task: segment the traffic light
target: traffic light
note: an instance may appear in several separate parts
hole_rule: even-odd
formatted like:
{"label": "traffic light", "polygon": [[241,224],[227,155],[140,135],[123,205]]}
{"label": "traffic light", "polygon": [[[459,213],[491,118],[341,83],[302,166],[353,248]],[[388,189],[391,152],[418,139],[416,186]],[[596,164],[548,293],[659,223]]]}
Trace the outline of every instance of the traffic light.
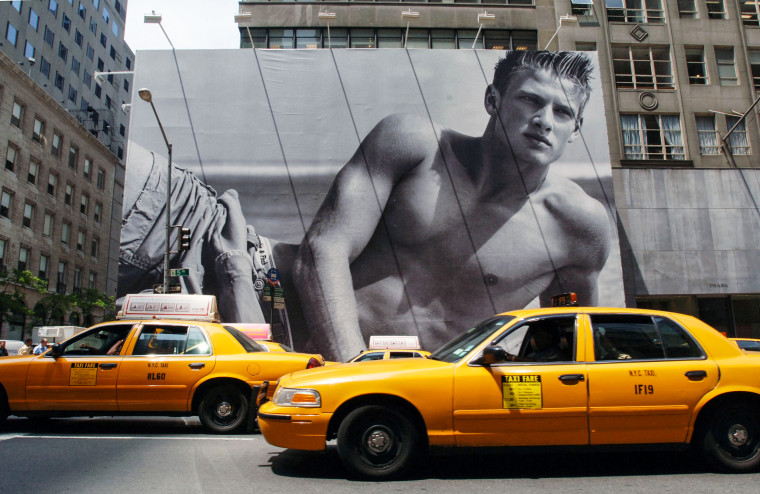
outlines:
{"label": "traffic light", "polygon": [[178,247],[178,252],[180,253],[186,251],[190,249],[191,238],[191,234],[190,229],[185,227],[179,226]]}

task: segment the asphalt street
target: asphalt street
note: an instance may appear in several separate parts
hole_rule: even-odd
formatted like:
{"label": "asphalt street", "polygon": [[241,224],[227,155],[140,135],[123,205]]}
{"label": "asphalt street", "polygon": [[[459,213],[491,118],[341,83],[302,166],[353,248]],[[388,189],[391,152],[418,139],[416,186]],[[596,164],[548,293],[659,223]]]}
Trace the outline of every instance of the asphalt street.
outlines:
{"label": "asphalt street", "polygon": [[370,482],[347,479],[333,444],[324,452],[305,452],[286,450],[269,445],[260,434],[221,436],[206,434],[197,419],[165,418],[91,418],[32,420],[11,417],[0,430],[0,492],[17,493],[35,492],[78,493],[102,492],[135,493],[269,493],[428,492],[445,493],[480,492],[645,493],[756,493],[760,474],[717,474],[705,470],[686,452],[510,452],[502,450],[435,451],[409,479],[390,482]]}

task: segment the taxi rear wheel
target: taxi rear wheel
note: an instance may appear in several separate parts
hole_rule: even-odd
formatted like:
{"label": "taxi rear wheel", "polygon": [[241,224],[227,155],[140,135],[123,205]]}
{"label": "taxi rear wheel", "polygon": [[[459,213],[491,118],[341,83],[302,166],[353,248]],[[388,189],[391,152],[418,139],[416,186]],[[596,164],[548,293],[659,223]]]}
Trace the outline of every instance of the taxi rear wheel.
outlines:
{"label": "taxi rear wheel", "polygon": [[232,433],[242,429],[245,424],[248,408],[248,402],[244,393],[236,387],[228,384],[215,387],[211,389],[206,393],[201,401],[199,411],[199,417],[203,425],[212,432],[219,433]]}
{"label": "taxi rear wheel", "polygon": [[338,453],[345,467],[352,473],[362,478],[383,479],[398,477],[407,471],[422,450],[420,435],[415,429],[412,420],[403,412],[382,406],[363,406],[348,414],[339,427],[337,442]]}
{"label": "taxi rear wheel", "polygon": [[702,429],[699,439],[703,457],[709,464],[723,471],[753,471],[760,467],[760,416],[757,409],[746,404],[740,403],[727,406],[715,411]]}

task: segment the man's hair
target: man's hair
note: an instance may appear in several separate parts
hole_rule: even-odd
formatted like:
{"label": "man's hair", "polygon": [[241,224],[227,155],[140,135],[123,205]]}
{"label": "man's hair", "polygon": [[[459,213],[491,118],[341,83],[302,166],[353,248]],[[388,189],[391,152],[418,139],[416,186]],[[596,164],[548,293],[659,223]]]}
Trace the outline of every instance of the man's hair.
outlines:
{"label": "man's hair", "polygon": [[508,87],[510,79],[521,70],[550,70],[560,79],[566,79],[575,84],[580,91],[581,100],[576,118],[580,118],[590,97],[591,89],[590,85],[591,73],[594,67],[590,58],[584,52],[571,52],[563,51],[559,52],[539,51],[509,51],[506,56],[498,61],[495,67],[493,86],[503,95]]}

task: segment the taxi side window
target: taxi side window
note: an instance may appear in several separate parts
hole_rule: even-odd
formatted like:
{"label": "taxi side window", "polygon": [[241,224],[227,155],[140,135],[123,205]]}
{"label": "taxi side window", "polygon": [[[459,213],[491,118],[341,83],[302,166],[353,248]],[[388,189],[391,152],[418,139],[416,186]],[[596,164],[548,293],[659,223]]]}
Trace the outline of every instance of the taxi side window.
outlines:
{"label": "taxi side window", "polygon": [[187,347],[188,326],[181,326],[144,325],[141,331],[134,349],[133,355],[174,355],[183,353]]}
{"label": "taxi side window", "polygon": [[384,352],[371,352],[363,355],[355,360],[355,362],[358,362],[374,360],[380,360],[384,358]]}
{"label": "taxi side window", "polygon": [[61,355],[66,356],[82,356],[111,355],[119,352],[110,352],[111,349],[119,346],[119,343],[124,341],[132,328],[132,324],[116,324],[118,325],[103,326],[83,332],[77,335],[64,344],[61,349]]}
{"label": "taxi side window", "polygon": [[191,326],[189,329],[187,339],[186,348],[183,353],[187,355],[209,355],[211,348],[202,330],[196,326]]}
{"label": "taxi side window", "polygon": [[414,352],[397,352],[391,351],[389,354],[389,358],[391,359],[406,358],[418,358],[422,356],[418,353]]}
{"label": "taxi side window", "polygon": [[664,351],[652,317],[633,315],[591,315],[596,360],[658,359],[664,358]]}
{"label": "taxi side window", "polygon": [[655,321],[663,342],[666,358],[700,358],[705,355],[699,346],[687,333],[684,329],[672,320],[662,317],[654,317]]}
{"label": "taxi side window", "polygon": [[557,316],[530,320],[518,326],[496,344],[502,347],[508,354],[516,356],[518,362],[575,362],[575,316]]}

